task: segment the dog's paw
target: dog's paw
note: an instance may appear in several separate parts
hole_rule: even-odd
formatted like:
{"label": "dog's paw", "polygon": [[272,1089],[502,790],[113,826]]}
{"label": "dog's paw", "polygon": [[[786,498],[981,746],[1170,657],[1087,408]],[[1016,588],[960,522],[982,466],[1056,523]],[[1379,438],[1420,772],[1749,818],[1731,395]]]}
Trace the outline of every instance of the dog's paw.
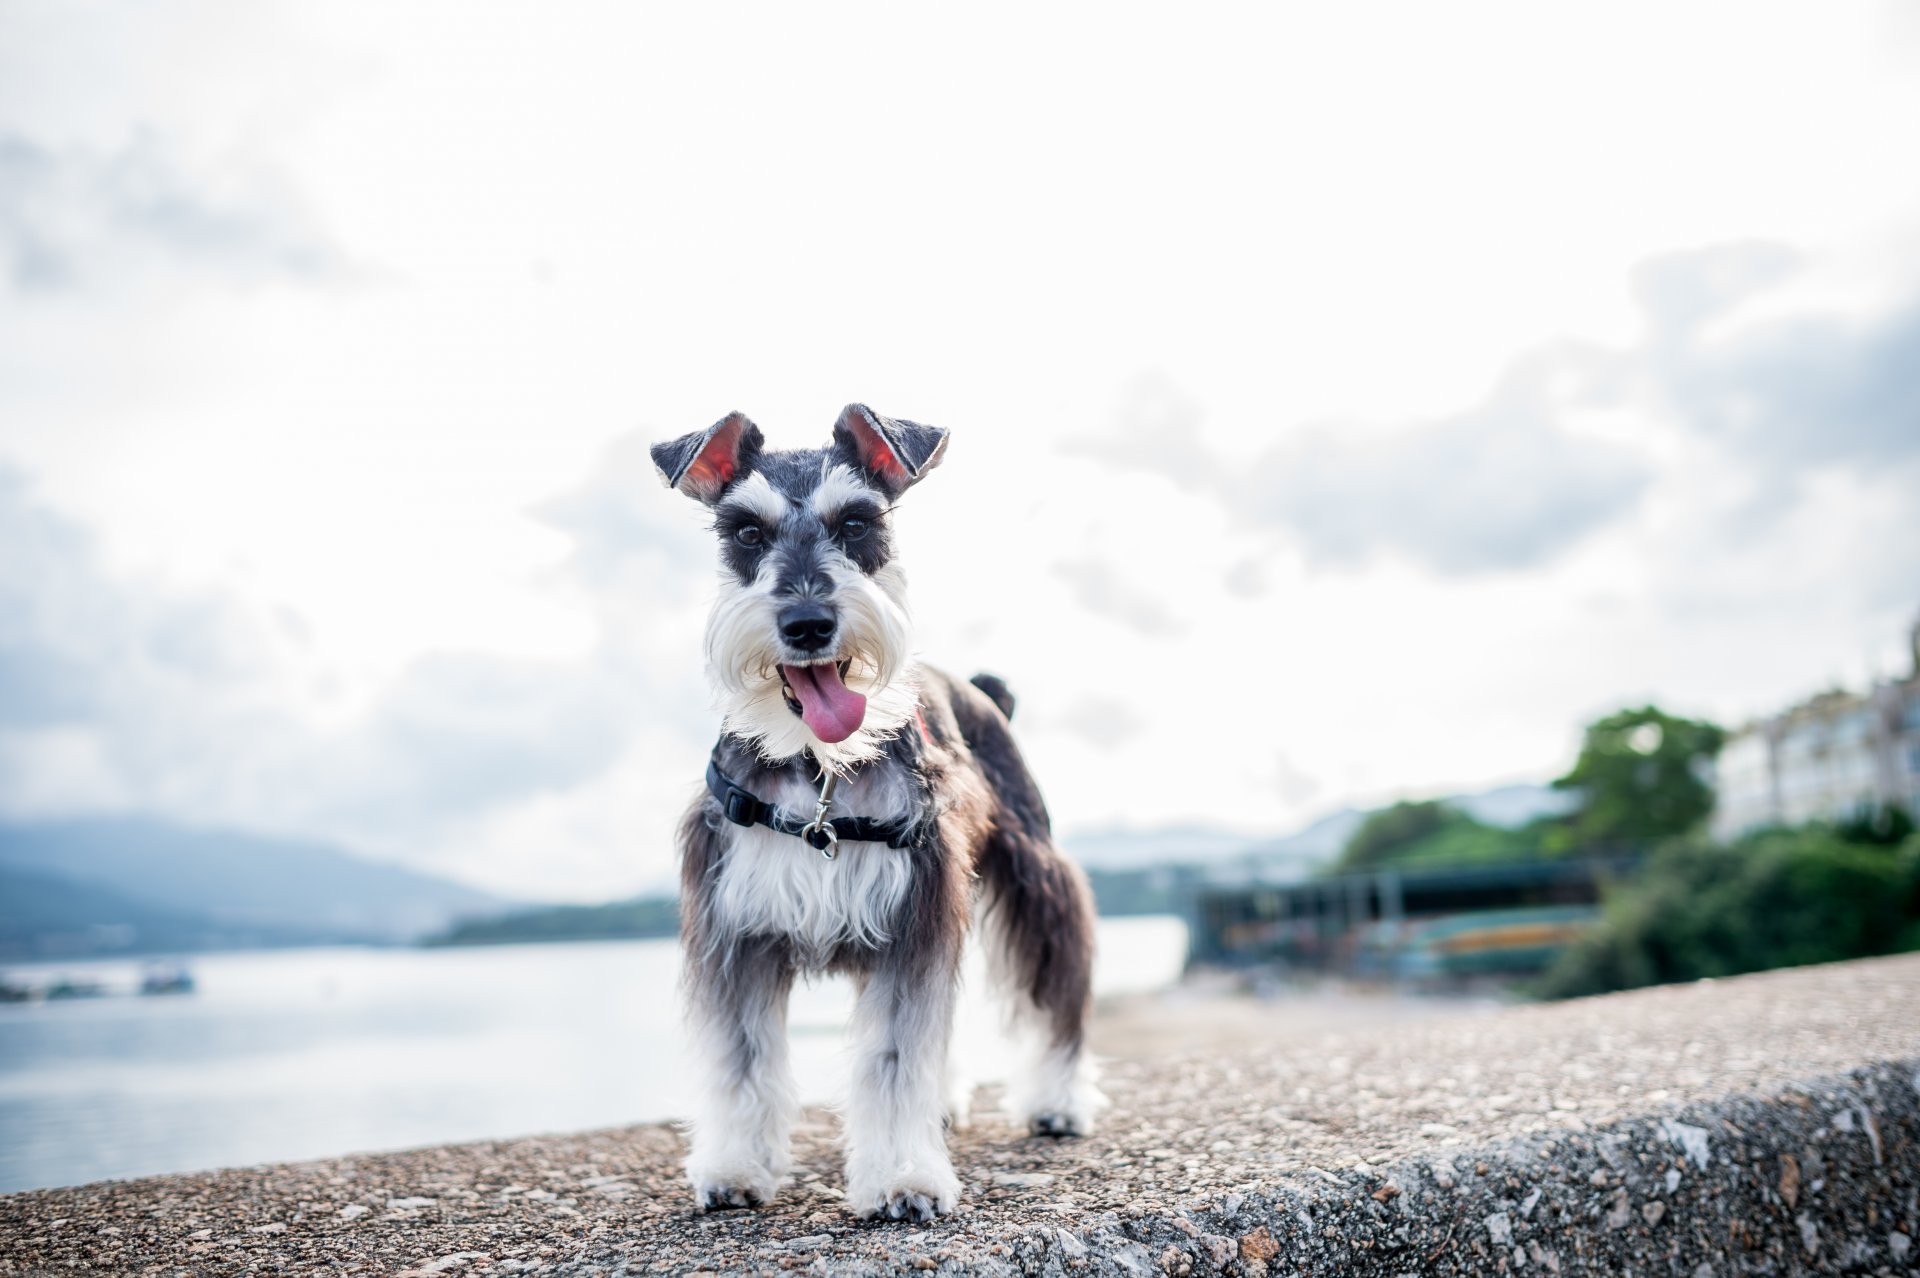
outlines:
{"label": "dog's paw", "polygon": [[941,1212],[935,1200],[926,1194],[903,1192],[891,1196],[885,1203],[884,1215],[889,1219],[920,1223],[929,1223]]}
{"label": "dog's paw", "polygon": [[1034,1137],[1061,1138],[1086,1136],[1093,1132],[1098,1112],[1106,1102],[1102,1095],[1090,1087],[1079,1087],[1064,1095],[1056,1094],[1051,1103],[1044,1102],[1032,1103],[1015,1111],[1016,1119],[1023,1116],[1029,1134]]}
{"label": "dog's paw", "polygon": [[705,1211],[764,1207],[774,1200],[780,1178],[763,1168],[689,1168],[687,1176],[693,1188],[696,1207]]}
{"label": "dog's paw", "polygon": [[1016,1123],[1024,1123],[1031,1136],[1059,1138],[1091,1135],[1095,1127],[1097,1117],[1109,1102],[1094,1084],[1092,1067],[1083,1060],[1064,1065],[1053,1063],[1023,1080],[1026,1086],[1017,1086],[1009,1098],[1008,1111]]}
{"label": "dog's paw", "polygon": [[884,1184],[864,1186],[849,1184],[846,1201],[862,1219],[896,1220],[924,1223],[953,1210],[958,1200],[959,1187],[957,1178],[949,1167],[925,1169],[921,1174],[903,1173]]}
{"label": "dog's paw", "polygon": [[707,1211],[763,1207],[772,1201],[772,1194],[753,1186],[711,1184],[696,1186],[695,1192],[697,1205],[701,1209]]}
{"label": "dog's paw", "polygon": [[1085,1120],[1065,1112],[1045,1112],[1031,1116],[1029,1123],[1029,1132],[1031,1136],[1058,1138],[1075,1137],[1087,1134],[1088,1126]]}

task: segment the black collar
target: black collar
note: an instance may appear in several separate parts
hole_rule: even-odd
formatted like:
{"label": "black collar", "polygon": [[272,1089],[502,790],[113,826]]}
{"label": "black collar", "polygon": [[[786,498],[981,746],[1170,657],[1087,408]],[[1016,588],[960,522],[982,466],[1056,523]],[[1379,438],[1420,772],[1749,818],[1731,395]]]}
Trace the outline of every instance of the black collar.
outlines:
{"label": "black collar", "polygon": [[[885,822],[863,817],[825,819],[826,803],[814,820],[797,817],[776,806],[764,802],[731,779],[720,767],[721,745],[716,744],[706,771],[706,785],[727,820],[746,828],[761,824],[782,834],[794,836],[831,858],[838,840],[881,843],[898,849],[910,845],[916,822],[905,818]],[[831,787],[822,791],[830,803]]]}

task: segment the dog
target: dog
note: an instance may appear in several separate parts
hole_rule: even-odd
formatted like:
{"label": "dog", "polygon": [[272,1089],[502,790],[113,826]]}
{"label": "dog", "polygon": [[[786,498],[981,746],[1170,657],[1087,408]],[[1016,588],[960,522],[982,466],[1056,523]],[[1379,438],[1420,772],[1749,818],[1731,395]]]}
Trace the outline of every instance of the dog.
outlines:
{"label": "dog", "polygon": [[681,822],[683,993],[704,1095],[693,1122],[686,1173],[702,1210],[770,1204],[790,1167],[790,1133],[799,1108],[788,1060],[785,1010],[795,976],[845,972],[858,990],[852,1025],[854,1083],[844,1112],[846,1201],[858,1217],[925,1221],[954,1208],[960,1191],[944,1135],[967,1121],[967,1094],[948,1058],[964,941],[977,923],[992,984],[1006,997],[1010,1024],[1026,1041],[1028,1061],[1008,1093],[1014,1115],[1038,1136],[1086,1134],[1102,1104],[1085,1041],[1093,951],[1094,910],[1085,875],[1055,848],[1043,799],[1009,731],[1014,697],[991,675],[962,683],[913,660],[903,572],[894,554],[892,515],[898,499],[944,459],[949,432],[849,405],[840,415],[825,449],[764,451],[762,431],[740,413],[650,450],[665,483],[708,507],[718,542],[721,587],[706,630],[706,665],[724,716],[702,793]]}

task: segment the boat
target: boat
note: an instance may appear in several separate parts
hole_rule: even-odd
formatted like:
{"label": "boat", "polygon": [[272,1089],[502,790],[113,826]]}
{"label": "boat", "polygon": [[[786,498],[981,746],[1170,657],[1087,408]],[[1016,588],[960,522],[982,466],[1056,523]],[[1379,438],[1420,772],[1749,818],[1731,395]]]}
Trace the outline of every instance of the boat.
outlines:
{"label": "boat", "polygon": [[143,973],[138,992],[144,996],[191,994],[195,990],[195,983],[190,971],[184,965],[150,965]]}

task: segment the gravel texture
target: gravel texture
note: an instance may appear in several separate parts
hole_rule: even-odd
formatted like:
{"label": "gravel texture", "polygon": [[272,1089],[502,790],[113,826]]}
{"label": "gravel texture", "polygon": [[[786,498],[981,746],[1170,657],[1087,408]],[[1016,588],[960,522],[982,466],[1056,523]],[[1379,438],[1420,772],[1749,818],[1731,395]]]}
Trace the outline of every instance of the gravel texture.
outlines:
{"label": "gravel texture", "polygon": [[1559,1004],[1291,1037],[1269,1031],[1280,1006],[1247,1000],[1215,1005],[1203,1049],[1158,1051],[1108,1063],[1105,1084],[1115,1103],[1098,1135],[1062,1143],[1019,1136],[982,1099],[975,1125],[952,1142],[965,1193],[959,1211],[929,1227],[855,1223],[843,1209],[831,1116],[816,1113],[798,1136],[796,1177],[772,1209],[697,1215],[679,1175],[680,1134],[655,1125],[0,1196],[0,1273],[622,1275],[722,1272],[1264,1275],[1906,1273],[1920,1271],[1920,955],[1774,973]]}

